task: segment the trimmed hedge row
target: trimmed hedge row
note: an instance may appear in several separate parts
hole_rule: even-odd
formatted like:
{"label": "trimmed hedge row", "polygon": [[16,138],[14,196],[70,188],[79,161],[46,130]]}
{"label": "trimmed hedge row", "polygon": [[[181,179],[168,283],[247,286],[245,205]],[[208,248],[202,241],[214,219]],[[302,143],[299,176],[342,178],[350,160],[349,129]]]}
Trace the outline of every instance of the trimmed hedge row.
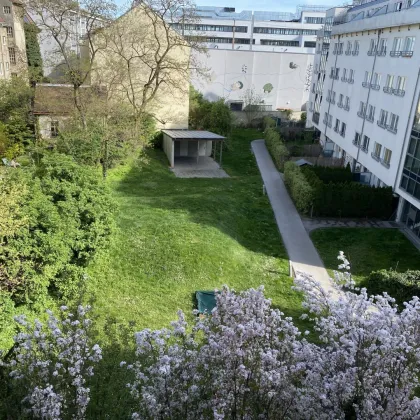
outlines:
{"label": "trimmed hedge row", "polygon": [[[285,183],[298,210],[305,214],[310,213],[315,216],[331,217],[370,218],[388,218],[392,212],[392,187],[383,188],[372,187],[349,181],[343,183],[342,180],[348,178],[347,169],[339,168],[322,168],[306,166],[302,168],[298,167],[292,162],[288,162],[285,166]],[[317,173],[323,178],[331,181],[326,183],[321,180]],[[333,182],[335,170],[338,182]]]}
{"label": "trimmed hedge row", "polygon": [[289,155],[289,152],[282,140],[279,133],[273,128],[267,128],[264,133],[265,143],[271,155],[276,166],[280,171],[284,171],[284,165]]}
{"label": "trimmed hedge row", "polygon": [[315,173],[320,180],[324,183],[335,182],[333,183],[342,182],[353,182],[353,177],[349,164],[345,167],[332,167],[314,166],[310,167],[310,170]]}
{"label": "trimmed hedge row", "polygon": [[365,285],[370,294],[381,294],[385,291],[391,296],[396,299],[399,304],[412,300],[413,296],[420,296],[420,270],[409,270],[403,273],[400,273],[394,270],[379,270],[371,273],[367,279]]}

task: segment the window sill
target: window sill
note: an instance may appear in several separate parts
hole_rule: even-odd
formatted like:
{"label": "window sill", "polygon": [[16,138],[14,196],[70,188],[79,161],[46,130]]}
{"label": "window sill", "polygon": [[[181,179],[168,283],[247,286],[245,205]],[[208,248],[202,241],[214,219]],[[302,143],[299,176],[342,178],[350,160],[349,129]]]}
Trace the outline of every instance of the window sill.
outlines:
{"label": "window sill", "polygon": [[373,151],[371,154],[371,157],[375,160],[379,162],[380,161],[380,157],[375,154],[374,153]]}
{"label": "window sill", "polygon": [[381,162],[382,166],[386,167],[388,170],[390,167],[390,163],[388,163],[382,159],[381,158],[380,164]]}

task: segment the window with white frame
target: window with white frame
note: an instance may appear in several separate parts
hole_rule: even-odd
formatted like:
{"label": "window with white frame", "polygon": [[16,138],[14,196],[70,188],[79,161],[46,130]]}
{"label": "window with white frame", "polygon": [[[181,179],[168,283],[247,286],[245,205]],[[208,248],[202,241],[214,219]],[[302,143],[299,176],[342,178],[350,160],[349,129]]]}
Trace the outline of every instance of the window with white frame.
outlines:
{"label": "window with white frame", "polygon": [[345,82],[347,79],[346,80],[347,69],[344,68],[342,73],[342,77],[341,80]]}
{"label": "window with white frame", "polygon": [[333,54],[337,54],[338,48],[338,43],[334,43]]}
{"label": "window with white frame", "polygon": [[334,104],[335,102],[336,92],[334,91],[332,91],[331,102],[332,103]]}
{"label": "window with white frame", "polygon": [[382,145],[379,143],[375,142],[374,151],[374,155],[379,158],[381,155]]}
{"label": "window with white frame", "polygon": [[339,132],[340,128],[340,120],[337,118],[336,118],[334,130],[337,132]]}
{"label": "window with white frame", "polygon": [[400,52],[402,47],[402,38],[400,37],[395,37],[393,43],[392,51],[391,51],[391,55],[395,55],[395,54]]}
{"label": "window with white frame", "polygon": [[337,55],[338,54],[343,54],[344,43],[342,42],[341,41],[338,45]]}
{"label": "window with white frame", "polygon": [[399,116],[395,114],[391,113],[390,114],[390,120],[388,128],[391,131],[395,132],[397,131]]}
{"label": "window with white frame", "polygon": [[369,52],[370,54],[374,54],[376,53],[378,40],[376,39],[371,39],[370,44]]}
{"label": "window with white frame", "polygon": [[346,129],[346,125],[343,121],[341,125],[340,135],[343,137],[345,137]]}
{"label": "window with white frame", "polygon": [[366,114],[366,104],[362,101],[360,101],[359,112],[360,113],[358,113],[360,117],[364,117]]}
{"label": "window with white frame", "polygon": [[326,125],[328,122],[328,114],[326,111],[324,114],[324,119],[323,121]]}
{"label": "window with white frame", "polygon": [[378,124],[383,127],[385,127],[387,123],[388,116],[388,112],[382,109],[381,108],[380,114],[379,121],[378,119]]}
{"label": "window with white frame", "polygon": [[331,91],[332,90],[328,89],[326,101],[329,102],[330,102],[331,98]]}
{"label": "window with white frame", "polygon": [[331,127],[332,125],[332,115],[329,114],[328,117],[328,126]]}
{"label": "window with white frame", "polygon": [[363,86],[367,86],[370,85],[372,77],[372,73],[368,71],[365,71],[365,76]]}
{"label": "window with white frame", "polygon": [[394,76],[389,74],[388,73],[386,80],[385,87],[390,88],[394,87],[393,86]]}
{"label": "window with white frame", "polygon": [[360,144],[361,138],[361,134],[357,132],[355,134],[355,138],[353,142],[356,146],[359,146]]}
{"label": "window with white frame", "polygon": [[347,41],[347,44],[346,55],[350,55],[351,53],[352,47],[352,43],[351,41]]}
{"label": "window with white frame", "polygon": [[11,14],[11,7],[9,6],[3,6],[3,13],[6,14]]}
{"label": "window with white frame", "polygon": [[359,50],[360,44],[358,40],[357,40],[354,42],[354,46],[353,55],[357,55],[359,52]]}
{"label": "window with white frame", "polygon": [[414,50],[415,37],[414,36],[410,36],[405,38],[404,46],[403,50],[405,51],[403,52],[413,52]]}
{"label": "window with white frame", "polygon": [[9,38],[13,38],[13,28],[11,26],[7,26],[6,29],[7,35]]}
{"label": "window with white frame", "polygon": [[384,55],[386,54],[387,40],[386,38],[382,38],[379,40],[378,53],[380,55]]}
{"label": "window with white frame", "polygon": [[375,72],[372,77],[371,84],[373,88],[378,89],[379,89],[381,80],[381,74]]}
{"label": "window with white frame", "polygon": [[372,122],[374,121],[375,111],[375,106],[371,105],[370,106],[369,104],[368,109],[367,119]]}
{"label": "window with white frame", "polygon": [[392,151],[390,149],[384,148],[383,156],[382,159],[383,163],[387,165],[388,167],[390,164],[390,163],[392,155]]}
{"label": "window with white frame", "polygon": [[344,95],[342,94],[339,95],[338,106],[341,107],[343,106]]}
{"label": "window with white frame", "polygon": [[350,108],[350,100],[349,96],[346,96],[344,108],[347,110],[351,109]]}
{"label": "window with white frame", "polygon": [[368,151],[370,139],[368,136],[364,135],[363,137],[363,141],[361,145],[362,150],[366,152]]}
{"label": "window with white frame", "polygon": [[402,76],[398,76],[396,85],[396,89],[402,91],[406,90],[405,89],[406,79],[406,77]]}
{"label": "window with white frame", "polygon": [[349,75],[348,80],[350,83],[354,82],[354,71],[353,69],[349,69]]}
{"label": "window with white frame", "polygon": [[9,53],[9,57],[11,65],[12,64],[16,64],[16,57],[15,48],[11,47],[8,48]]}

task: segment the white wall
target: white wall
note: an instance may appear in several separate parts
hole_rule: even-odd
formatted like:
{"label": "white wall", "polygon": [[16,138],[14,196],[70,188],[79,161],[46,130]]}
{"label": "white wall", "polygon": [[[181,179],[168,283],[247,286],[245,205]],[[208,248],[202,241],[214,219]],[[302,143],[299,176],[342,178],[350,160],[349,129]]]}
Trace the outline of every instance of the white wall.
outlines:
{"label": "white wall", "polygon": [[254,51],[219,50],[209,50],[207,55],[200,55],[199,60],[209,71],[209,78],[194,76],[192,82],[193,86],[198,90],[203,93],[205,98],[212,101],[222,98],[227,101],[241,101],[246,89],[254,88],[257,93],[262,95],[265,105],[272,105],[272,110],[279,108],[291,109],[297,111],[301,111],[308,99],[310,83],[312,72],[314,55],[309,54],[278,53]]}
{"label": "white wall", "polygon": [[163,148],[171,167],[175,166],[174,165],[174,147],[172,139],[168,135],[164,133],[163,136]]}

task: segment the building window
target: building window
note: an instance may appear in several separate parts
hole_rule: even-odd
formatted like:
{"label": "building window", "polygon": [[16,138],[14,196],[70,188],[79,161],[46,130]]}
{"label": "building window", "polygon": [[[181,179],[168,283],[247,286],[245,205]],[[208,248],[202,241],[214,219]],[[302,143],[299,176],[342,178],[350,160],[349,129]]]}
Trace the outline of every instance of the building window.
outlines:
{"label": "building window", "polygon": [[343,74],[341,78],[341,81],[346,82],[347,80],[346,75],[347,77],[347,69],[344,68],[343,70]]}
{"label": "building window", "polygon": [[3,6],[3,13],[6,14],[11,14],[11,7],[9,6]]}
{"label": "building window", "polygon": [[332,115],[329,114],[328,117],[328,126],[331,127],[332,127]]}
{"label": "building window", "polygon": [[[420,171],[420,140],[417,136],[418,132],[413,130],[412,135],[407,152],[403,170],[403,174],[401,182],[401,188],[411,195],[419,199],[420,199],[420,177],[419,179]],[[414,126],[413,129],[417,130],[417,126]]]}
{"label": "building window", "polygon": [[379,46],[377,51],[377,55],[380,56],[384,56],[386,55],[387,39],[383,38],[379,40]]}
{"label": "building window", "polygon": [[377,160],[379,160],[381,155],[382,145],[376,142],[375,143],[374,150],[372,154],[373,157]]}
{"label": "building window", "polygon": [[16,59],[15,48],[11,47],[8,48],[9,52],[9,57],[11,65],[12,64],[16,64]]}
{"label": "building window", "polygon": [[7,33],[7,37],[12,38],[13,38],[13,28],[9,26],[7,26],[6,29]]}
{"label": "building window", "polygon": [[354,145],[359,146],[360,144],[361,137],[360,133],[356,132],[355,135],[355,139],[354,137],[353,143]]}
{"label": "building window", "polygon": [[378,73],[374,73],[370,84],[371,88],[375,90],[379,90],[380,88],[381,76],[382,75]]}
{"label": "building window", "polygon": [[324,18],[320,17],[305,17],[305,23],[312,24],[323,24],[324,22]]}
{"label": "building window", "polygon": [[345,95],[341,94],[340,93],[338,102],[337,106],[341,108],[343,107],[343,104],[344,96]]}
{"label": "building window", "polygon": [[[235,27],[227,25],[216,25],[194,24],[171,23],[170,26],[177,30],[193,31],[204,32],[211,32],[209,31],[218,32],[232,32],[235,30],[236,33],[240,32],[241,33],[247,33],[247,26],[235,26]],[[86,24],[87,24],[86,20],[81,20],[80,24],[82,29],[82,35],[86,30]]]}
{"label": "building window", "polygon": [[351,41],[347,41],[347,45],[345,54],[348,55],[352,54],[351,53],[352,47],[352,43]]}
{"label": "building window", "polygon": [[375,107],[373,105],[369,105],[368,110],[367,116],[366,119],[371,122],[375,121],[374,120],[375,112]]}
{"label": "building window", "polygon": [[55,120],[51,121],[51,137],[57,137],[58,135],[58,130],[59,122]]}
{"label": "building window", "polygon": [[334,130],[335,132],[339,132],[340,128],[340,120],[337,118],[336,118]]}
{"label": "building window", "polygon": [[394,38],[392,50],[390,53],[390,56],[397,57],[401,55],[402,39],[401,37],[397,37],[395,38]]}
{"label": "building window", "polygon": [[340,55],[343,54],[344,43],[342,42],[341,41],[338,45],[337,55],[338,54]]}
{"label": "building window", "polygon": [[346,125],[343,121],[341,125],[340,135],[343,137],[345,137],[346,129]]}
{"label": "building window", "polygon": [[376,39],[371,39],[370,46],[368,53],[368,55],[375,55],[377,50],[377,46],[378,40]]}
{"label": "building window", "polygon": [[384,148],[384,151],[383,156],[381,162],[385,165],[383,166],[389,167],[390,165],[391,158],[392,154],[392,151],[386,148]]}
{"label": "building window", "polygon": [[347,96],[346,96],[344,108],[347,111],[351,110],[350,109],[350,98]]}
{"label": "building window", "polygon": [[369,87],[371,82],[372,77],[372,73],[367,71],[365,71],[364,83],[363,81],[362,86],[365,87]]}
{"label": "building window", "polygon": [[286,46],[295,47],[299,47],[299,41],[279,40],[263,40],[262,38],[261,43],[261,45],[280,46]]}
{"label": "building window", "polygon": [[388,112],[382,109],[380,112],[380,117],[378,121],[378,125],[383,128],[386,128],[388,116]]}
{"label": "building window", "polygon": [[415,37],[406,37],[405,39],[403,51],[401,53],[402,56],[405,57],[410,57],[413,55],[414,47]]}
{"label": "building window", "polygon": [[396,86],[396,88],[392,90],[394,94],[400,96],[404,96],[405,93],[406,77],[402,76],[398,76]]}
{"label": "building window", "polygon": [[394,133],[395,133],[397,132],[397,128],[398,124],[399,116],[395,114],[391,113],[390,116],[390,122],[387,128],[388,128],[388,130]]}
{"label": "building window", "polygon": [[359,41],[356,40],[354,44],[354,48],[352,54],[354,55],[358,55],[359,53],[359,49],[360,45]]}
{"label": "building window", "polygon": [[363,141],[361,145],[361,149],[365,152],[367,153],[368,151],[370,139],[368,136],[364,135],[363,137]]}
{"label": "building window", "polygon": [[365,103],[361,101],[360,103],[359,110],[357,115],[362,118],[365,118],[366,114],[366,105]]}
{"label": "building window", "polygon": [[317,30],[300,29],[284,28],[276,28],[258,27],[254,27],[253,33],[258,33],[264,34],[285,35],[315,35],[317,34]]}
{"label": "building window", "polygon": [[354,70],[352,69],[350,69],[349,72],[348,82],[350,83],[354,83]]}
{"label": "building window", "polygon": [[383,89],[385,93],[393,93],[393,86],[394,76],[389,74],[387,76],[385,85]]}
{"label": "building window", "polygon": [[315,48],[316,46],[316,42],[310,41],[304,41],[304,47],[311,48]]}

